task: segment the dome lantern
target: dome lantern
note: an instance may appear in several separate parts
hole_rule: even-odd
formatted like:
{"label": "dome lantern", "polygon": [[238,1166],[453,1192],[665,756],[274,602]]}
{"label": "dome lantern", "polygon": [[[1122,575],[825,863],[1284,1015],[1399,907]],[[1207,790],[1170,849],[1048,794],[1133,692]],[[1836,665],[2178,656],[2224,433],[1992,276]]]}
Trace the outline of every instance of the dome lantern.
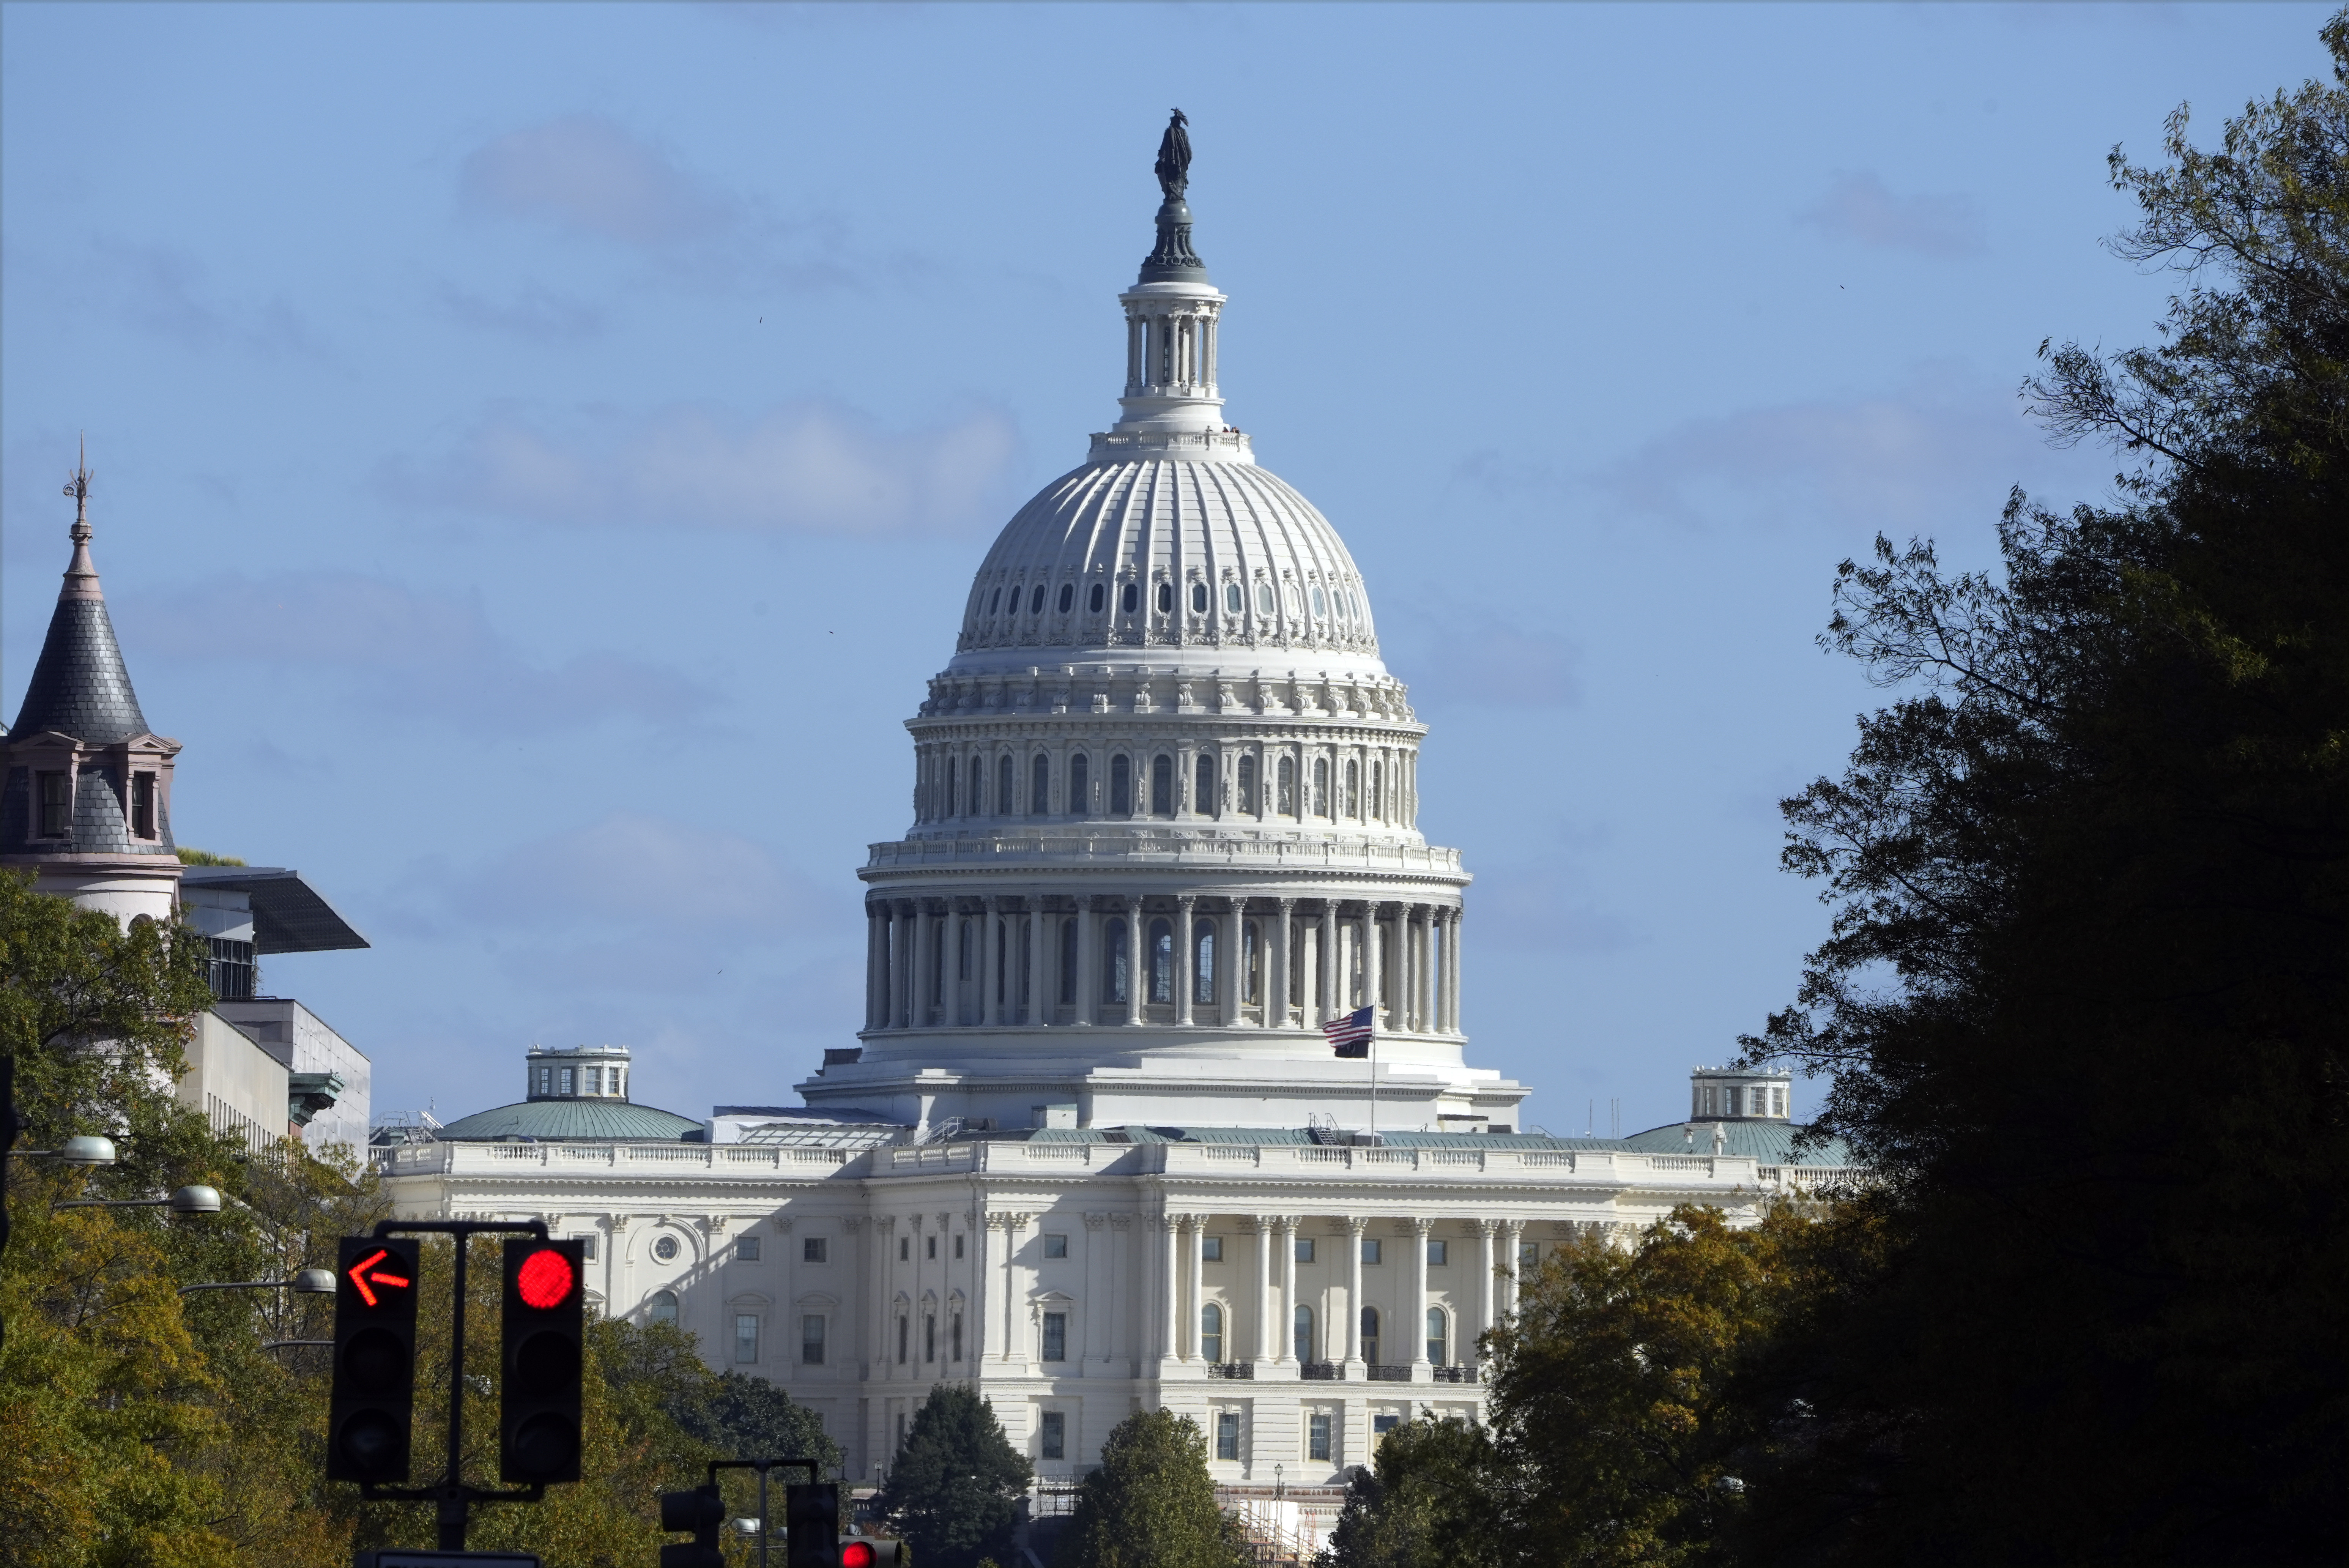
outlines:
{"label": "dome lantern", "polygon": [[1191,244],[1192,216],[1185,197],[1190,157],[1185,116],[1176,109],[1164,135],[1155,168],[1164,197],[1156,216],[1156,245],[1143,264],[1135,285],[1120,296],[1125,314],[1126,369],[1121,418],[1107,439],[1114,445],[1133,445],[1133,437],[1174,437],[1176,444],[1202,444],[1212,449],[1225,428],[1216,380],[1216,333],[1224,296],[1215,288]]}

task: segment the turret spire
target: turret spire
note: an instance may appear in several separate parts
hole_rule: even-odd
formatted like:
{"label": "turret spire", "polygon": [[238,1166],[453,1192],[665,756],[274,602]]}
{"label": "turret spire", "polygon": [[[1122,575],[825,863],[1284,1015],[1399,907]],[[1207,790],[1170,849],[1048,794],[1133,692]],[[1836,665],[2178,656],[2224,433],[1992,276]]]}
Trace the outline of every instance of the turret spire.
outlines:
{"label": "turret spire", "polygon": [[73,598],[102,599],[102,593],[88,545],[93,535],[88,517],[88,500],[93,474],[87,467],[86,434],[82,439],[77,466],[62,493],[77,501],[77,516],[68,535],[75,546],[60,593],[60,600]]}
{"label": "turret spire", "polygon": [[86,445],[63,493],[77,501],[77,514],[68,535],[74,546],[49,628],[12,732],[21,737],[52,730],[91,744],[115,744],[149,732],[110,622],[88,545],[94,534],[87,512],[93,474],[86,464]]}

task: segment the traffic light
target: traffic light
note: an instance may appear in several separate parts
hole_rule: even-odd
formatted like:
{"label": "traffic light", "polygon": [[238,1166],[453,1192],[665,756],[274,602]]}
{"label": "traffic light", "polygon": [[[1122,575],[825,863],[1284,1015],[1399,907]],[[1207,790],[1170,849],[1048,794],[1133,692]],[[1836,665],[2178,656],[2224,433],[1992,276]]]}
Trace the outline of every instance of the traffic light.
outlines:
{"label": "traffic light", "polygon": [[895,1539],[843,1535],[837,1541],[840,1568],[898,1568],[902,1542]]}
{"label": "traffic light", "polygon": [[502,1480],[536,1484],[580,1480],[584,1321],[583,1241],[522,1239],[504,1242],[500,1459]]}
{"label": "traffic light", "polygon": [[664,1532],[692,1532],[696,1537],[692,1543],[668,1543],[660,1548],[659,1568],[725,1568],[719,1539],[725,1510],[719,1488],[714,1482],[690,1490],[659,1493],[660,1524]]}
{"label": "traffic light", "polygon": [[788,1484],[785,1489],[787,1540],[787,1568],[843,1568],[839,1530],[839,1490],[833,1483],[820,1482],[812,1484]]}
{"label": "traffic light", "polygon": [[345,1237],[339,1242],[326,1474],[330,1480],[400,1483],[408,1479],[414,1387],[419,1243],[412,1239]]}

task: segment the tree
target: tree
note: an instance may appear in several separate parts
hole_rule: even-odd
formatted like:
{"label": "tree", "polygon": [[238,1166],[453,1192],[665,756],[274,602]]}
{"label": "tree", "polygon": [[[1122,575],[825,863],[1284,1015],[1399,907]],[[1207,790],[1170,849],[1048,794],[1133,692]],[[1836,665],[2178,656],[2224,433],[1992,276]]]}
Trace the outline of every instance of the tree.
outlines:
{"label": "tree", "polygon": [[1465,1421],[1424,1417],[1400,1424],[1378,1440],[1372,1467],[1355,1467],[1349,1479],[1347,1496],[1327,1548],[1317,1559],[1316,1568],[1416,1568],[1419,1564],[1505,1561],[1523,1555],[1501,1524],[1500,1468],[1485,1429]]}
{"label": "tree", "polygon": [[1081,1483],[1074,1514],[1056,1558],[1056,1568],[1233,1568],[1248,1561],[1235,1521],[1219,1510],[1207,1468],[1206,1438],[1193,1420],[1161,1410],[1136,1412],[1115,1428],[1103,1444],[1101,1466]]}
{"label": "tree", "polygon": [[2144,215],[2116,249],[2187,274],[2158,346],[2106,357],[2067,344],[2028,390],[2060,439],[2104,439],[2136,462],[2113,505],[2056,514],[2016,494],[2000,529],[2003,574],[1945,573],[1930,543],[1878,541],[1872,562],[1843,565],[1826,643],[1906,693],[1864,721],[1849,768],[1787,802],[1789,868],[1824,880],[1837,916],[1797,993],[1747,1053],[1835,1075],[1821,1121],[1874,1168],[1883,1245],[1802,1306],[1752,1386],[1775,1390],[1764,1426],[1808,1434],[1774,1448],[1752,1482],[1748,1554],[1783,1562],[2338,1562],[2349,1548],[2335,1495],[2349,1458],[2349,1382],[2336,1345],[2349,1262],[2341,1170],[2349,1168],[2349,913],[2344,734],[2349,694],[2349,12],[2326,24],[2336,80],[2252,104],[2206,152],[2171,119],[2166,168],[2110,165]]}
{"label": "tree", "polygon": [[1018,1504],[1032,1474],[1029,1462],[1012,1449],[989,1403],[967,1385],[939,1385],[916,1412],[908,1435],[892,1467],[877,1506],[907,1540],[921,1568],[975,1568],[981,1558],[1008,1559],[1018,1518]]}

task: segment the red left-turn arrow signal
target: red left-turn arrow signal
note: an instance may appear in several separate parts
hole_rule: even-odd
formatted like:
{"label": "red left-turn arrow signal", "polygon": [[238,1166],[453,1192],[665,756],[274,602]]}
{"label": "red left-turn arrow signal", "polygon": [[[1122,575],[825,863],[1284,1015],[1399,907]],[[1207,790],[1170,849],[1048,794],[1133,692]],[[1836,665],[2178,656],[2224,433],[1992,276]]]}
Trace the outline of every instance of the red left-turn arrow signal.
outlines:
{"label": "red left-turn arrow signal", "polygon": [[378,1298],[370,1284],[409,1289],[412,1284],[411,1279],[374,1271],[376,1266],[389,1255],[388,1249],[378,1249],[351,1265],[347,1274],[367,1305],[371,1308],[378,1305]]}

